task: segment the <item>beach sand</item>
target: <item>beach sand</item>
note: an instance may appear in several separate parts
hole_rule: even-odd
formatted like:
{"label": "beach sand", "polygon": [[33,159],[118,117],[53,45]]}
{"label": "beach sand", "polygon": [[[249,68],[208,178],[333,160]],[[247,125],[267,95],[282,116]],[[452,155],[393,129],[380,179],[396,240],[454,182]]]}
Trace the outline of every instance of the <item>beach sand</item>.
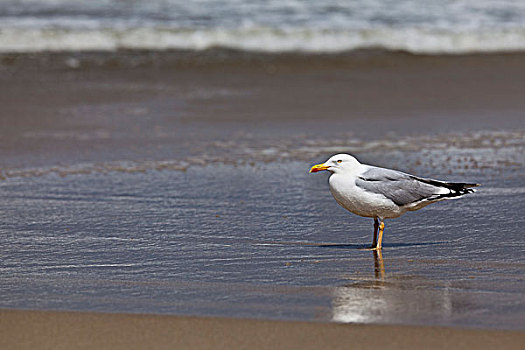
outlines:
{"label": "beach sand", "polygon": [[394,326],[275,321],[216,318],[146,315],[7,310],[0,310],[0,347],[5,350],[46,349],[175,349],[362,349],[522,349],[525,338],[524,332],[409,326]]}
{"label": "beach sand", "polygon": [[[197,310],[199,315],[268,313],[273,317],[315,319],[317,307],[329,316],[340,305],[344,317],[363,311],[347,300],[368,300],[376,291],[391,308],[378,315],[374,304],[367,303],[367,316],[389,317],[390,325],[321,323],[220,317],[216,318],[105,313],[0,310],[0,349],[131,349],[158,348],[229,349],[347,349],[522,349],[525,333],[493,329],[523,329],[521,312],[514,307],[522,294],[523,259],[518,243],[491,236],[505,223],[506,232],[519,232],[519,219],[506,217],[508,211],[503,199],[518,202],[522,183],[516,172],[522,168],[519,149],[525,106],[525,53],[507,54],[428,56],[368,51],[337,55],[262,55],[213,50],[199,53],[175,52],[64,53],[27,55],[3,54],[0,59],[0,178],[9,179],[2,188],[10,202],[5,205],[5,245],[12,248],[6,259],[3,285],[8,303],[0,307],[81,309],[125,312],[131,310]],[[387,269],[394,277],[378,282],[373,278],[372,259],[343,244],[356,237],[320,237],[318,228],[328,217],[364,234],[357,243],[368,243],[370,227],[335,210],[322,178],[303,180],[302,188],[271,187],[283,178],[263,182],[257,171],[244,168],[237,178],[233,169],[240,164],[268,164],[266,179],[281,171],[271,168],[292,161],[306,178],[308,166],[347,144],[386,166],[412,166],[442,174],[463,170],[476,182],[476,172],[483,172],[487,192],[472,209],[464,202],[465,215],[436,212],[421,223],[414,219],[387,231],[402,234],[403,243],[386,243]],[[434,155],[444,154],[436,163],[423,164],[411,156],[399,155],[399,147],[412,154],[444,144]],[[205,193],[198,205],[178,197],[185,187],[196,193],[208,186],[228,199],[223,204],[216,193]],[[501,201],[496,224],[490,215],[478,217],[486,198]],[[440,324],[488,325],[488,329],[401,325],[423,321],[432,325],[436,313]],[[260,181],[249,198],[224,178],[239,182]],[[271,205],[276,193],[290,202],[289,213]],[[152,170],[186,170],[194,166],[198,169],[189,173],[137,175]],[[488,294],[501,301],[487,322],[475,318],[491,312]],[[474,160],[460,152],[487,143]],[[464,243],[462,233],[470,229],[474,240],[481,231],[485,240]],[[282,280],[274,285],[262,279],[273,270]],[[237,294],[249,301],[244,308],[232,309]],[[243,219],[257,212],[268,217],[265,223]],[[393,146],[379,144],[373,154],[372,142],[389,136]],[[436,215],[452,220],[449,226],[433,226]],[[303,240],[334,242],[333,246],[314,243],[308,251]],[[250,222],[255,226],[231,228],[231,222]],[[204,167],[221,163],[232,167],[222,170]],[[97,173],[65,180],[60,175]],[[497,181],[500,173],[509,181],[508,189]],[[425,239],[410,233],[415,231],[429,232]],[[314,209],[304,193],[319,201]],[[493,139],[483,133],[504,130]],[[504,150],[494,157],[491,146]],[[252,198],[266,198],[264,207]],[[175,221],[186,217],[194,224]],[[188,299],[177,301],[175,292]],[[101,179],[95,174],[114,174]],[[159,258],[143,268],[140,264]],[[407,317],[396,325],[398,315]],[[460,234],[448,237],[449,229]],[[205,205],[220,201],[213,209]],[[222,224],[224,231],[213,237]],[[218,263],[208,264],[211,255]]]}

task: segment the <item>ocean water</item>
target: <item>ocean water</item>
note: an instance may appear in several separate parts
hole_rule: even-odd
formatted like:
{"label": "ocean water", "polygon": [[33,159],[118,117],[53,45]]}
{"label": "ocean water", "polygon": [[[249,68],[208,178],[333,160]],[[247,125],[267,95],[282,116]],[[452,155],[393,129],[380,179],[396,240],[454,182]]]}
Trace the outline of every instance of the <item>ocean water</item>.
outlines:
{"label": "ocean water", "polygon": [[176,49],[191,49],[200,50],[215,47],[254,51],[277,52],[338,52],[366,48],[380,48],[390,50],[404,50],[418,54],[513,51],[525,49],[525,2],[510,0],[432,0],[423,2],[415,0],[363,0],[347,2],[337,0],[317,1],[312,0],[302,1],[289,0],[281,1],[196,0],[192,1],[170,0],[124,0],[120,1],[98,0],[89,1],[51,0],[5,0],[0,3],[0,52],[18,52],[139,49],[153,50]]}

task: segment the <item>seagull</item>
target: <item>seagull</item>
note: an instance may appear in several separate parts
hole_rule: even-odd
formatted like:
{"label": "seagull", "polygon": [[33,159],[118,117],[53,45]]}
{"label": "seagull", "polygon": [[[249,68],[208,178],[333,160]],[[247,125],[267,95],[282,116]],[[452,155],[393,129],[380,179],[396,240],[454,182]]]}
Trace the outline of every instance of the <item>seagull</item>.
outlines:
{"label": "seagull", "polygon": [[374,218],[374,233],[371,250],[380,251],[382,247],[382,239],[384,227],[384,219],[396,218],[408,211],[414,211],[422,208],[429,204],[443,200],[458,198],[466,194],[476,192],[473,188],[480,184],[466,183],[454,183],[419,177],[395,170],[362,164],[355,158],[348,154],[338,154],[333,156],[324,163],[312,166],[309,172],[314,173],[325,170],[331,172],[329,179],[329,187],[332,195],[339,205],[354,214],[364,217]]}

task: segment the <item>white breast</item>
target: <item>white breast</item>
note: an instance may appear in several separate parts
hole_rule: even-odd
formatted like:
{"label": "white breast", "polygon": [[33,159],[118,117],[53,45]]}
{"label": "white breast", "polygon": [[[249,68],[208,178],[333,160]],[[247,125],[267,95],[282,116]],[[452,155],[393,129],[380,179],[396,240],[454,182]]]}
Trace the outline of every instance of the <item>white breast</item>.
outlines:
{"label": "white breast", "polygon": [[335,200],[345,209],[357,215],[365,217],[373,217],[392,218],[400,216],[405,211],[383,195],[370,193],[360,188],[355,185],[355,176],[347,174],[337,174],[333,173],[329,180],[330,190]]}

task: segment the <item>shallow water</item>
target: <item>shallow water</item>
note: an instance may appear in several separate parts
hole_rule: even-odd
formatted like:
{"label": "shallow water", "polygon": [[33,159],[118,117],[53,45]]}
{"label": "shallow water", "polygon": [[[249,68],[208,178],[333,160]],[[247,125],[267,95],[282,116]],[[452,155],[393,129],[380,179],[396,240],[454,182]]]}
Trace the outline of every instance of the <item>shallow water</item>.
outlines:
{"label": "shallow water", "polygon": [[419,324],[517,329],[525,329],[525,242],[521,229],[525,223],[521,214],[525,209],[525,181],[523,177],[522,156],[511,153],[518,161],[504,166],[489,162],[481,169],[472,165],[474,160],[464,160],[469,166],[439,167],[463,158],[461,149],[448,148],[449,160],[441,159],[435,165],[422,163],[399,151],[369,153],[368,158],[386,166],[406,163],[419,175],[478,182],[483,185],[478,192],[458,200],[438,203],[386,223],[383,254],[360,250],[371,242],[372,221],[349,214],[337,206],[327,188],[327,174],[308,175],[309,161],[284,161],[256,162],[252,165],[228,165],[212,162],[205,166],[187,165],[184,171],[153,166],[142,168],[78,167],[72,172],[44,169],[40,172],[4,173],[5,179],[0,184],[0,235],[1,257],[0,308],[16,308],[134,312],[371,323]]}

